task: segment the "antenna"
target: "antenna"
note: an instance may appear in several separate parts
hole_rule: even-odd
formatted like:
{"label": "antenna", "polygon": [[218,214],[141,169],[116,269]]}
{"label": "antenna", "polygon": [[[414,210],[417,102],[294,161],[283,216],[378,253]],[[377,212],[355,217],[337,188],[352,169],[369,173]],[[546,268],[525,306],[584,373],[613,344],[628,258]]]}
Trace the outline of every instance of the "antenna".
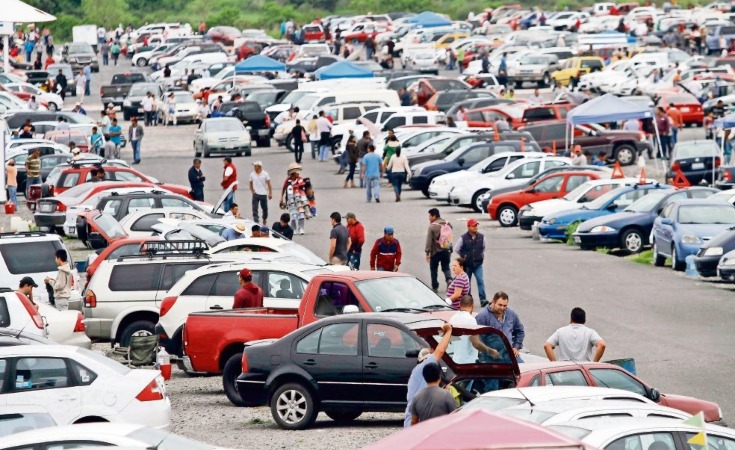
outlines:
{"label": "antenna", "polygon": [[536,406],[524,393],[521,389],[523,388],[520,388],[516,387],[516,389],[521,396],[528,402],[531,407],[532,408],[534,408]]}

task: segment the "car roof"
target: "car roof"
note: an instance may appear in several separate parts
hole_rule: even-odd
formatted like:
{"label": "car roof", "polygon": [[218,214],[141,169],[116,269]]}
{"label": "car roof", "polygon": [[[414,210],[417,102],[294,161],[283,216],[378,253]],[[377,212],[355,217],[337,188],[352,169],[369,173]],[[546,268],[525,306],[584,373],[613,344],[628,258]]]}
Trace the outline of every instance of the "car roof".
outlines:
{"label": "car roof", "polygon": [[79,347],[64,345],[47,345],[43,346],[22,346],[0,347],[0,356],[12,356],[16,355],[27,356],[69,356],[75,353],[79,350]]}
{"label": "car roof", "polygon": [[78,424],[31,430],[7,436],[3,438],[5,444],[12,445],[30,443],[36,443],[40,437],[47,433],[51,439],[49,440],[60,439],[76,438],[87,439],[102,438],[108,436],[125,436],[139,429],[145,428],[144,425],[118,422],[112,423],[98,422],[96,423]]}
{"label": "car roof", "polygon": [[[621,433],[628,435],[659,429],[679,430],[696,432],[700,432],[702,429],[694,425],[689,425],[678,419],[661,418],[621,417],[612,421],[608,418],[593,418],[558,424],[556,424],[551,428],[568,426],[583,429],[591,432],[582,439],[588,438],[593,433],[600,435],[611,436],[616,436]],[[714,425],[706,424],[707,431],[716,431],[727,436],[735,437],[735,432],[731,429]]]}
{"label": "car roof", "polygon": [[671,203],[676,207],[683,206],[711,206],[715,205],[720,206],[732,206],[728,202],[724,200],[710,199],[709,198],[703,199],[689,199],[685,199],[677,200]]}
{"label": "car roof", "polygon": [[365,320],[376,319],[390,321],[402,324],[412,329],[438,326],[439,327],[443,326],[444,320],[438,318],[430,315],[398,312],[363,312],[361,313],[353,313],[334,316],[320,320],[320,322],[343,321],[348,321],[351,319],[356,319]]}
{"label": "car roof", "polygon": [[536,402],[532,405],[527,404],[518,405],[507,409],[537,409],[543,411],[558,413],[570,411],[593,411],[599,409],[619,409],[623,410],[646,409],[660,409],[663,411],[675,411],[683,414],[687,414],[682,411],[660,405],[640,403],[621,400],[585,399],[558,399],[548,401]]}
{"label": "car roof", "polygon": [[634,398],[639,398],[647,403],[651,402],[640,395],[624,390],[600,387],[584,386],[539,386],[537,387],[530,387],[512,388],[488,392],[481,395],[481,397],[490,397],[513,398],[530,400],[534,402],[541,401],[550,401],[561,398],[572,398],[577,397],[582,398],[587,396],[594,397],[616,397],[620,396],[621,399]]}

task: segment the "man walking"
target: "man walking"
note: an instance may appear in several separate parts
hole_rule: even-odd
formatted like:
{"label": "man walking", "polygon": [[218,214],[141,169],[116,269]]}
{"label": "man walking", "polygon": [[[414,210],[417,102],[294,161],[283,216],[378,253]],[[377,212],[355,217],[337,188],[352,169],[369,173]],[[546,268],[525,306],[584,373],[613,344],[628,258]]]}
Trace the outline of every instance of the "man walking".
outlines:
{"label": "man walking", "polygon": [[133,116],[131,119],[131,123],[128,132],[128,139],[132,147],[133,151],[133,164],[139,164],[141,161],[140,149],[141,141],[143,137],[144,133],[143,127],[138,124],[137,117]]}
{"label": "man walking", "polygon": [[[368,152],[368,146],[374,143],[370,135],[370,132],[366,130],[367,131],[363,131],[362,137],[357,141],[356,146],[358,154],[358,159],[357,161],[358,167],[362,167],[362,160]],[[360,188],[364,188],[364,181],[362,177],[360,177]]]}
{"label": "man walking", "polygon": [[90,63],[88,63],[83,67],[83,72],[86,78],[84,86],[84,94],[87,96],[91,95],[91,90],[90,92],[91,84],[92,72]]}
{"label": "man walking", "polygon": [[370,254],[370,269],[380,271],[397,272],[401,263],[402,253],[401,247],[399,241],[394,238],[394,228],[390,226],[384,228],[384,236],[376,240]]}
{"label": "man walking", "polygon": [[319,141],[319,162],[327,161],[328,155],[331,148],[331,134],[332,124],[326,117],[324,111],[320,111],[316,123],[320,138]]}
{"label": "man walking", "polygon": [[411,403],[411,424],[412,426],[424,421],[451,413],[457,408],[457,403],[451,393],[446,389],[441,388],[439,385],[441,380],[442,368],[436,363],[429,363],[422,368],[422,375],[427,385],[416,395]]}
{"label": "man walking", "polygon": [[348,249],[347,256],[348,265],[354,270],[359,270],[361,259],[362,246],[364,245],[365,239],[365,234],[363,225],[356,218],[355,213],[350,212],[345,215],[350,239],[350,245]]}
{"label": "man walking", "polygon": [[271,180],[268,172],[262,170],[262,161],[257,161],[253,163],[254,171],[250,173],[249,181],[249,185],[252,196],[252,201],[253,221],[258,223],[259,219],[259,214],[258,210],[259,204],[262,209],[263,216],[262,221],[263,225],[267,225],[268,209],[268,200],[272,199],[272,189]]}
{"label": "man walking", "polygon": [[252,282],[252,273],[248,268],[244,268],[239,272],[238,277],[239,283],[241,287],[235,294],[234,299],[233,309],[263,307],[263,300],[264,294],[262,289],[256,284]]}
{"label": "man walking", "polygon": [[65,100],[66,93],[66,89],[68,84],[68,81],[66,77],[63,73],[61,69],[59,69],[55,79],[56,84],[58,92],[57,93],[61,96],[62,100]]}
{"label": "man walking", "polygon": [[221,186],[225,191],[232,186],[232,189],[223,202],[223,206],[225,213],[229,212],[234,202],[234,195],[237,188],[237,184],[232,184],[237,182],[237,170],[230,157],[226,157],[223,161],[224,168]]}
{"label": "man walking", "polygon": [[505,292],[499,291],[493,297],[492,301],[477,314],[476,319],[478,325],[493,327],[502,331],[508,341],[512,346],[514,355],[519,363],[523,362],[520,356],[520,350],[523,346],[523,342],[525,337],[525,330],[523,324],[515,311],[508,307],[509,297]]}
{"label": "man walking", "polygon": [[456,251],[465,261],[465,270],[471,283],[473,275],[475,277],[478,289],[478,293],[481,306],[485,306],[487,304],[484,280],[483,269],[484,253],[486,248],[483,234],[477,231],[479,225],[478,221],[474,219],[467,220],[467,232],[460,237],[457,246]]}
{"label": "man walking", "polygon": [[366,191],[367,201],[369,204],[372,200],[373,196],[374,196],[376,203],[380,203],[380,192],[379,190],[380,186],[379,181],[383,170],[382,163],[382,158],[375,154],[375,146],[369,143],[368,148],[368,152],[363,159],[362,178],[365,182],[367,187]]}
{"label": "man walking", "polygon": [[430,265],[431,285],[433,292],[438,292],[439,285],[438,278],[438,269],[440,264],[446,282],[448,286],[452,280],[449,268],[451,250],[452,234],[452,225],[440,217],[440,211],[436,208],[431,208],[428,213],[430,223],[427,232],[425,247],[426,260]]}
{"label": "man walking", "polygon": [[203,193],[205,177],[201,170],[201,160],[197,158],[193,160],[193,164],[188,173],[188,178],[191,188],[191,194],[194,200],[200,201],[204,201],[204,195]]}
{"label": "man walking", "polygon": [[570,324],[564,327],[557,329],[546,341],[544,348],[546,354],[550,361],[557,361],[554,351],[556,347],[558,354],[558,360],[580,361],[590,361],[599,362],[603,355],[606,348],[606,343],[595,330],[585,326],[586,318],[586,313],[582,308],[576,307],[571,310],[571,317]]}
{"label": "man walking", "polygon": [[332,226],[332,230],[330,232],[330,244],[328,260],[331,264],[344,265],[347,263],[347,250],[350,245],[350,236],[348,230],[341,223],[342,218],[340,212],[333,212],[330,216]]}
{"label": "man walking", "polygon": [[142,99],[141,104],[144,114],[144,122],[146,127],[150,126],[152,125],[154,100],[151,92],[147,92],[145,97]]}
{"label": "man walking", "polygon": [[75,88],[77,97],[82,101],[84,100],[85,90],[87,79],[82,70],[75,77],[76,86]]}
{"label": "man walking", "polygon": [[25,165],[27,177],[26,184],[25,193],[26,201],[29,197],[30,186],[36,184],[42,184],[41,172],[40,149],[36,148],[26,160]]}
{"label": "man walking", "polygon": [[102,147],[100,156],[104,157],[108,159],[119,159],[119,147],[113,142],[111,137],[108,133],[104,135],[105,143],[103,147]]}
{"label": "man walking", "polygon": [[296,119],[295,125],[291,131],[292,139],[292,144],[294,151],[295,162],[299,163],[301,162],[304,149],[304,142],[306,135],[305,129],[301,124],[300,119]]}

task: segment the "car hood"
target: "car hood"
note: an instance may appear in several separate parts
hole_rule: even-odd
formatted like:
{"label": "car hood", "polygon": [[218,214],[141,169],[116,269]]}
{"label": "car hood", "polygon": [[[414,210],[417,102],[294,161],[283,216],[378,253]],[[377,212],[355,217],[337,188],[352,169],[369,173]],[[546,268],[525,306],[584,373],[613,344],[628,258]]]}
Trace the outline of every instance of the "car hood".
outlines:
{"label": "car hood", "polygon": [[731,227],[731,224],[678,224],[677,229],[677,234],[681,236],[688,234],[694,235],[700,238],[712,238]]}
{"label": "car hood", "polygon": [[472,172],[465,170],[460,171],[441,175],[436,178],[437,181],[452,182],[458,180],[463,180],[467,178],[479,175],[479,172]]}
{"label": "car hood", "polygon": [[228,131],[208,132],[204,133],[205,138],[210,139],[232,138],[233,137],[244,137],[247,133],[246,129],[241,131]]}
{"label": "car hood", "polygon": [[580,209],[583,205],[578,203],[566,200],[559,198],[561,199],[550,199],[532,203],[528,206],[534,211],[534,215],[537,216],[543,217],[550,214],[566,211]]}
{"label": "car hood", "polygon": [[650,213],[644,212],[626,212],[624,211],[590,219],[580,225],[578,231],[588,232],[595,227],[600,226],[608,226],[616,229],[627,224],[637,223],[645,226],[644,222],[648,219],[648,225],[653,224],[653,218]]}
{"label": "car hood", "polygon": [[714,247],[723,247],[724,252],[727,252],[731,250],[735,249],[735,227],[730,227],[723,231],[718,234],[713,238],[706,243],[703,247],[707,248]]}
{"label": "car hood", "polygon": [[545,221],[552,219],[556,219],[557,223],[571,223],[579,221],[581,222],[609,214],[609,211],[605,210],[588,210],[582,208],[574,210],[570,210],[549,214],[543,217]]}

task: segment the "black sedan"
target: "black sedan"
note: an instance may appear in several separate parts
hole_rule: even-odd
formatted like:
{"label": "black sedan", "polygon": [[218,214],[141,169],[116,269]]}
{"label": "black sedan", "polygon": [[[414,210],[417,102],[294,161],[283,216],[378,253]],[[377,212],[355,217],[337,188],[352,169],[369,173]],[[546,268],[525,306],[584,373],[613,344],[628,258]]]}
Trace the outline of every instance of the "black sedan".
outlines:
{"label": "black sedan", "polygon": [[[242,405],[249,406],[269,405],[274,419],[279,427],[286,429],[303,429],[311,425],[321,410],[336,421],[352,421],[364,412],[402,412],[406,409],[407,384],[421,348],[437,348],[443,321],[437,318],[444,313],[430,315],[383,312],[346,314],[320,320],[296,331],[273,343],[246,346],[242,359],[242,373],[236,381]],[[471,329],[453,329],[452,336],[478,335],[481,342],[496,351],[493,355],[482,353],[471,363],[457,363],[450,355],[455,353],[451,346],[462,345],[462,340],[453,340],[441,363],[446,366],[445,380],[449,381],[469,399],[493,386],[505,388],[516,384],[519,374],[518,365],[508,342],[499,330],[487,326]],[[466,388],[469,382],[492,379],[500,383],[474,383],[471,390]]]}
{"label": "black sedan", "polygon": [[696,185],[701,183],[712,184],[716,181],[716,174],[715,169],[721,164],[720,150],[714,140],[697,140],[695,141],[679,142],[674,146],[669,163],[667,178],[675,179],[678,172],[681,171],[691,185]]}
{"label": "black sedan", "polygon": [[694,260],[697,270],[702,277],[713,277],[718,275],[717,268],[721,258],[725,254],[735,250],[735,226],[722,232],[704,244],[695,255]]}

